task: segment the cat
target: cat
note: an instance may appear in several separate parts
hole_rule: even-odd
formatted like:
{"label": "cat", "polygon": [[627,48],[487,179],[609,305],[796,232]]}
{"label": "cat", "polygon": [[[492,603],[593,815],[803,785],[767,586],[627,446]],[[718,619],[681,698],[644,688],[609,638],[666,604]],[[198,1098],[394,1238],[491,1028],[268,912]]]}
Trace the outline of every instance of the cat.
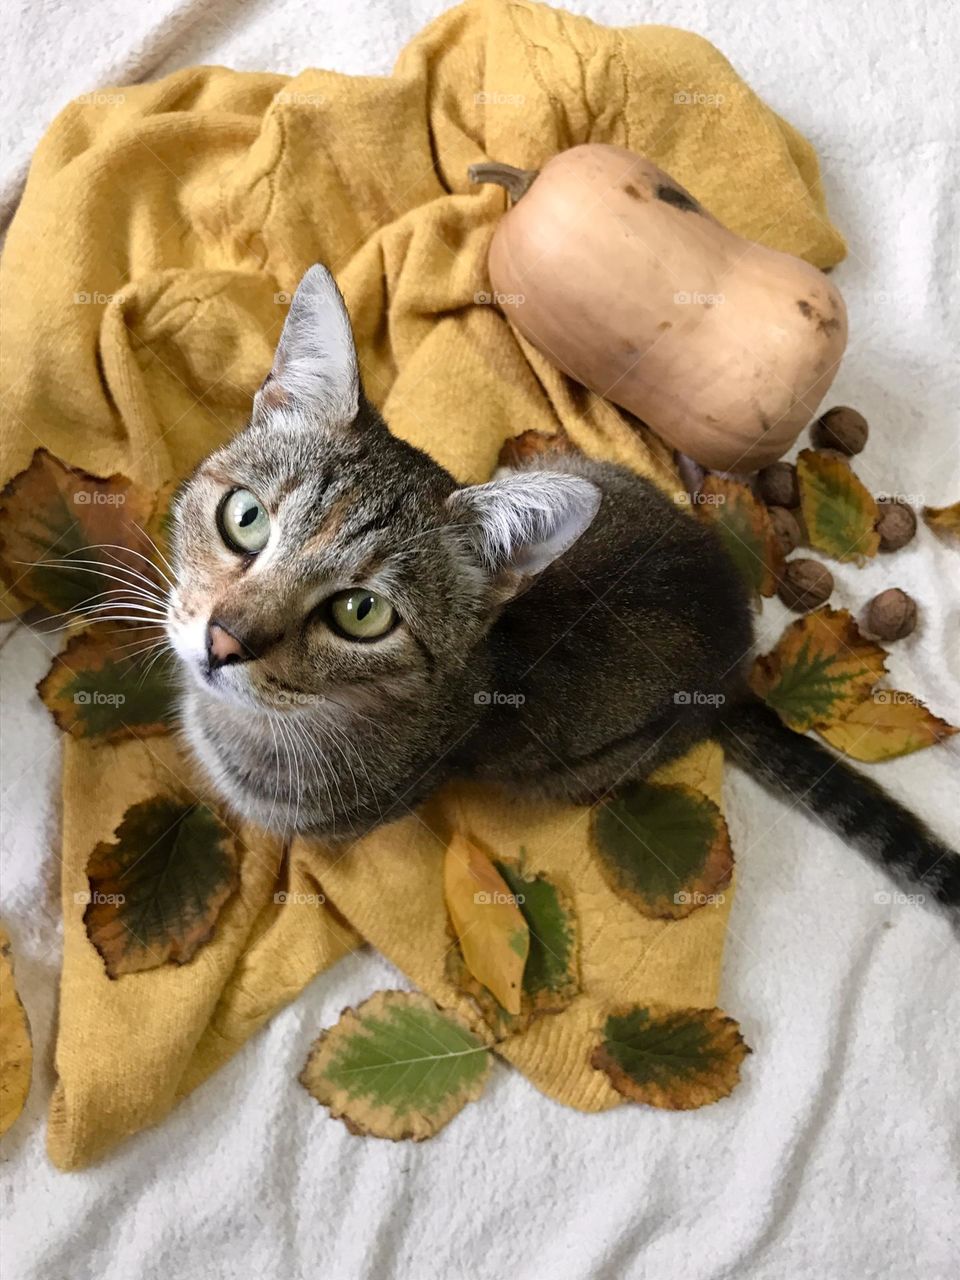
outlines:
{"label": "cat", "polygon": [[350,319],[332,275],[320,264],[308,270],[292,301],[272,369],[254,399],[250,425],[196,467],[172,504],[172,565],[176,576],[165,626],[184,674],[181,713],[188,742],[223,800],[261,827],[343,842],[409,813],[448,779],[467,776],[498,784],[510,793],[587,806],[715,736],[736,764],[900,877],[917,882],[942,903],[960,905],[960,859],[914,815],[815,741],[791,731],[748,690],[745,671],[754,637],[748,588],[712,530],[646,480],[620,466],[572,453],[549,454],[476,485],[461,485],[426,453],[393,436],[363,392]]}

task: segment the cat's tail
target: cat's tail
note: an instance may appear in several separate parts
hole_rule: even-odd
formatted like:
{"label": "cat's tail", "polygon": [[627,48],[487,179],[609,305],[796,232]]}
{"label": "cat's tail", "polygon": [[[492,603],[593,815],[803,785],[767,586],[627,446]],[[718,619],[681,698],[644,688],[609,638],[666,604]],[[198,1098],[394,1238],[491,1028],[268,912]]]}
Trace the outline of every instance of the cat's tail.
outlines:
{"label": "cat's tail", "polygon": [[794,804],[844,838],[851,845],[899,879],[912,882],[941,903],[953,907],[960,907],[960,856],[935,835],[923,821],[900,804],[872,780],[859,773],[812,738],[788,729],[775,712],[758,700],[750,699],[721,710],[719,737],[732,761],[773,793]]}

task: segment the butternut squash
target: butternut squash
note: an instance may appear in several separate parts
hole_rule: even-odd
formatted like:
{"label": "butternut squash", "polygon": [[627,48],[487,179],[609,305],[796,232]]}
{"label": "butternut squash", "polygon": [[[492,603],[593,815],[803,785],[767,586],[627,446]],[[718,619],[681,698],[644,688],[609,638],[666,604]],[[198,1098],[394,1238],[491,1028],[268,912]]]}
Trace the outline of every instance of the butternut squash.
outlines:
{"label": "butternut squash", "polygon": [[539,172],[494,163],[471,166],[471,180],[504,185],[515,201],[497,226],[488,255],[492,290],[518,331],[568,375],[639,417],[675,448],[710,469],[748,471],[768,465],[784,454],[814,414],[834,378],[846,345],[847,323],[843,299],[823,273],[803,260],[745,240],[721,224],[669,175],[647,160],[619,147],[587,143],[552,157]]}

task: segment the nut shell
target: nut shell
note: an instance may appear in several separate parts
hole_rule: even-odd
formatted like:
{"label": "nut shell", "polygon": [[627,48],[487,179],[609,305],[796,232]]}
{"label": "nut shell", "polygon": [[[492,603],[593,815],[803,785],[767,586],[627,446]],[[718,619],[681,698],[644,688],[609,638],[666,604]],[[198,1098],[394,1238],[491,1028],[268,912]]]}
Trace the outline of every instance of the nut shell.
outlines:
{"label": "nut shell", "polygon": [[799,507],[800,503],[799,488],[795,465],[787,462],[778,461],[763,469],[758,474],[758,486],[761,497],[767,505],[791,509]]}
{"label": "nut shell", "polygon": [[918,614],[916,603],[907,593],[898,588],[892,588],[880,593],[868,603],[865,613],[865,622],[867,630],[872,634],[883,640],[892,641],[904,638],[913,632],[916,626]]}
{"label": "nut shell", "polygon": [[875,527],[880,537],[880,550],[887,552],[899,550],[914,538],[917,527],[917,518],[913,508],[903,501],[893,498],[877,498],[879,513]]}
{"label": "nut shell", "polygon": [[770,506],[768,512],[774,532],[783,555],[787,556],[800,545],[803,540],[803,533],[800,522],[794,512],[780,506]]}
{"label": "nut shell", "polygon": [[867,441],[869,428],[866,419],[856,410],[846,406],[837,406],[824,413],[811,427],[811,439],[816,448],[836,449],[848,457],[862,451]]}
{"label": "nut shell", "polygon": [[820,606],[828,599],[834,588],[834,579],[828,568],[813,559],[800,558],[787,563],[778,588],[778,594],[783,603],[793,610],[800,612],[807,612]]}

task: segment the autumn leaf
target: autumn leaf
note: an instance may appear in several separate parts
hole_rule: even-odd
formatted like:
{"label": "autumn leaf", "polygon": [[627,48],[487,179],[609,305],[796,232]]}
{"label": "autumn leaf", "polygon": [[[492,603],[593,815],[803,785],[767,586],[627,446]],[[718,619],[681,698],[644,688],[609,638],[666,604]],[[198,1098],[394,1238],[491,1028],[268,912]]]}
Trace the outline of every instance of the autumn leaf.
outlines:
{"label": "autumn leaf", "polygon": [[853,709],[845,718],[817,726],[817,731],[831,746],[857,761],[871,763],[901,756],[933,745],[960,731],[955,727],[933,715],[920,701],[908,693],[892,690],[876,690],[871,697]]}
{"label": "autumn leaf", "polygon": [[467,968],[473,976],[489,990],[509,1014],[520,1014],[522,979],[530,943],[528,926],[516,903],[509,887],[486,854],[464,835],[456,831],[447,848],[444,861],[444,892],[447,908]]}
{"label": "autumn leaf", "polygon": [[51,612],[74,610],[99,593],[118,587],[118,578],[144,585],[137,574],[146,575],[151,582],[158,583],[143,555],[150,547],[139,527],[147,521],[153,504],[147,493],[119,474],[103,480],[63,464],[43,449],[37,449],[28,468],[12,479],[0,495],[0,578],[19,595]]}
{"label": "autumn leaf", "polygon": [[12,954],[9,937],[5,929],[0,925],[0,1135],[4,1134],[14,1123],[21,1113],[30,1089],[32,1068],[32,1045],[28,1018],[16,990]]}
{"label": "autumn leaf", "polygon": [[[175,711],[176,688],[165,656],[150,662],[145,671],[136,665],[129,654],[129,645],[123,640],[124,630],[101,624],[72,637],[36,690],[61,730],[97,742],[113,742],[132,737],[141,738],[167,732],[171,726]],[[158,628],[157,639],[164,635]]]}
{"label": "autumn leaf", "polygon": [[718,1009],[676,1009],[640,1006],[618,1011],[607,1018],[602,1044],[592,1053],[591,1065],[605,1072],[614,1088],[629,1100],[671,1110],[688,1110],[708,1105],[730,1094],[740,1080],[740,1065],[750,1050],[741,1037],[737,1023]]}
{"label": "autumn leaf", "polygon": [[456,1012],[440,1009],[425,994],[382,990],[354,1009],[345,1009],[338,1023],[324,1032],[314,1044],[299,1078],[304,1087],[354,1134],[420,1141],[432,1136],[470,1102],[481,1095],[491,1067],[491,1056],[486,1045]]}
{"label": "autumn leaf", "polygon": [[695,508],[701,519],[714,525],[729,556],[753,590],[766,597],[774,596],[783,564],[783,553],[767,509],[755,496],[747,485],[716,475],[708,475],[701,486]]}
{"label": "autumn leaf", "polygon": [[796,466],[801,500],[801,509],[810,545],[839,561],[859,561],[875,555],[879,547],[879,535],[875,528],[879,512],[875,500],[846,462],[815,450],[803,450],[798,457]]}
{"label": "autumn leaf", "polygon": [[523,974],[519,1015],[509,1014],[484,985],[476,980],[469,971],[458,948],[452,948],[446,953],[445,967],[448,980],[471,999],[488,1027],[498,1039],[523,1031],[537,1016],[564,1010],[579,991],[579,928],[571,899],[544,875],[526,876],[518,863],[499,860],[494,864],[505,880],[529,928],[530,946]]}
{"label": "autumn leaf", "polygon": [[863,637],[849,611],[825,608],[804,616],[788,627],[773,650],[757,659],[750,675],[751,688],[777,712],[789,727],[802,732],[821,724],[842,720],[864,700],[885,671],[886,654],[878,644]]}
{"label": "autumn leaf", "polygon": [[924,507],[923,517],[928,526],[939,535],[944,535],[956,539],[960,539],[960,501],[949,506],[939,508],[933,507]]}
{"label": "autumn leaf", "polygon": [[237,852],[231,835],[209,808],[167,796],[157,796],[129,807],[116,831],[114,841],[98,843],[88,861],[89,892],[84,921],[89,938],[103,958],[108,976],[113,978],[154,968],[168,962],[185,964],[212,935],[220,911],[238,885]]}
{"label": "autumn leaf", "polygon": [[498,466],[514,469],[520,468],[544,455],[570,454],[578,452],[561,425],[555,433],[546,433],[532,428],[506,440],[501,447],[498,458]]}
{"label": "autumn leaf", "polygon": [[720,891],[729,883],[734,863],[726,824],[717,806],[706,795],[686,785],[662,786],[641,782],[629,784],[595,809],[593,817],[594,837],[602,871],[614,892],[628,900],[647,916],[681,918],[701,906],[723,900]]}

